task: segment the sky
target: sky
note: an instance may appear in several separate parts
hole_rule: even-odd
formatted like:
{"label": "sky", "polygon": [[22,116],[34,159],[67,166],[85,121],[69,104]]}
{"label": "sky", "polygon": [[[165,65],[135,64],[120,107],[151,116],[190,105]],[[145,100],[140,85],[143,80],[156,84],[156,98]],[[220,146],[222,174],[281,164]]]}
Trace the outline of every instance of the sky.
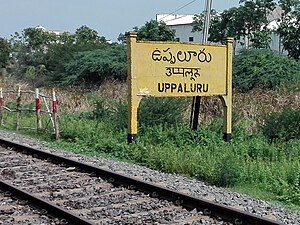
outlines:
{"label": "sky", "polygon": [[[56,30],[67,31],[73,33],[81,26],[85,25],[97,31],[101,37],[102,35],[108,40],[116,41],[120,33],[124,33],[131,30],[135,26],[139,27],[143,26],[146,22],[156,18],[156,14],[167,14],[171,13],[182,14],[197,14],[204,10],[206,0],[115,0],[0,0],[0,37],[8,38],[16,32],[20,33],[24,28],[35,27],[40,25],[50,30]],[[239,0],[212,0],[212,7],[218,11],[222,11],[231,7],[238,6]]]}

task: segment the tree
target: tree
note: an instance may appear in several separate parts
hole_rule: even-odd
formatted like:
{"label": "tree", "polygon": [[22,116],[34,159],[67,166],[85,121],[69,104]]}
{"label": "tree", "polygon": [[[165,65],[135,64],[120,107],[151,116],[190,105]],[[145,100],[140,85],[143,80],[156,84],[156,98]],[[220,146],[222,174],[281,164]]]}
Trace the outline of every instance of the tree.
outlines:
{"label": "tree", "polygon": [[281,38],[284,49],[288,51],[288,55],[293,58],[299,61],[300,57],[300,1],[298,0],[280,0],[279,3],[283,10],[283,13],[280,21],[280,25],[277,31]]}
{"label": "tree", "polygon": [[126,44],[126,35],[124,33],[120,33],[117,39],[121,44]]}
{"label": "tree", "polygon": [[145,25],[140,28],[135,27],[134,30],[135,31],[137,32],[137,39],[139,40],[158,41],[174,41],[175,37],[175,31],[168,27],[165,23],[161,22],[157,22],[156,20],[149,20],[151,21],[145,23]]}
{"label": "tree", "polygon": [[[120,54],[120,57],[123,56],[123,51],[114,50],[108,50],[115,45],[108,44],[104,37],[100,37],[96,31],[86,26],[80,26],[74,34],[65,32],[58,35],[46,31],[42,28],[28,28],[23,30],[21,34],[15,33],[11,40],[13,51],[13,55],[14,63],[10,71],[14,75],[23,78],[31,80],[34,85],[39,85],[47,81],[59,83],[63,81],[81,81],[94,82],[96,76],[96,79],[111,75],[117,77],[121,76],[125,77],[123,68],[118,71],[118,69],[123,62],[120,58],[113,56]],[[84,68],[87,73],[80,73],[80,68]],[[68,65],[73,65],[77,67],[72,68]],[[121,63],[118,63],[119,58]],[[97,59],[100,62],[97,64]],[[114,61],[112,64],[110,61]]]}
{"label": "tree", "polygon": [[50,71],[51,76],[51,80],[58,81],[59,81],[59,79],[65,75],[65,64],[69,62],[69,61],[73,59],[76,52],[80,51],[75,43],[75,35],[71,34],[67,32],[65,32],[58,36],[58,41],[52,43],[48,45],[48,49],[45,56],[45,65],[48,71]]}
{"label": "tree", "polygon": [[45,50],[49,44],[54,42],[56,41],[58,36],[55,35],[46,31],[41,28],[37,27],[38,28],[27,28],[23,30],[24,37],[25,41],[25,43],[30,50],[33,51],[45,51]]}
{"label": "tree", "polygon": [[5,39],[0,37],[0,68],[5,66],[9,60],[9,55],[11,51],[11,50],[9,42]]}
{"label": "tree", "polygon": [[240,12],[239,10],[240,16],[238,16],[242,19],[244,27],[243,32],[244,34],[252,44],[253,47],[260,48],[268,48],[270,40],[270,36],[271,32],[267,27],[269,22],[267,17],[269,13],[273,11],[275,7],[275,3],[274,0],[253,0],[249,1],[245,0],[241,0],[240,3],[244,3],[244,5],[240,7]]}
{"label": "tree", "polygon": [[244,32],[243,27],[244,23],[241,17],[241,13],[239,12],[239,8],[234,7],[227,10],[224,10],[222,13],[218,14],[216,12],[214,16],[213,16],[211,21],[209,41],[216,42],[221,42],[227,37],[233,37],[234,39],[239,41],[244,35]]}
{"label": "tree", "polygon": [[[137,34],[137,39],[139,40],[152,41],[174,41],[175,39],[175,31],[170,28],[163,22],[158,22],[155,20],[149,20],[151,21],[145,23],[145,25],[140,28],[136,27],[133,27],[133,31],[138,33]],[[126,44],[126,36],[124,33],[120,33],[117,40],[122,44]]]}
{"label": "tree", "polygon": [[[245,42],[241,44],[246,44],[247,47],[250,42],[253,47],[260,48],[266,48],[270,40],[270,31],[267,27],[268,23],[267,17],[268,13],[274,9],[275,4],[273,0],[250,0],[252,1],[241,0],[239,4],[243,4],[238,7],[234,7],[219,13],[212,11],[212,17],[210,29],[210,34],[209,41],[216,42],[221,42],[227,37],[233,37],[239,42],[241,38],[245,38]],[[194,21],[193,30],[196,31],[201,31],[203,27],[203,16],[195,17]]]}
{"label": "tree", "polygon": [[82,84],[82,83],[90,85],[100,84],[103,80],[111,78],[117,79],[125,81],[127,76],[127,61],[126,48],[122,45],[108,45],[100,49],[101,48],[91,51],[86,51],[77,53],[74,58],[65,64],[66,74],[62,79],[64,83],[71,84]]}
{"label": "tree", "polygon": [[106,39],[104,37],[100,37],[97,31],[94,30],[85,25],[84,25],[77,29],[76,28],[75,37],[77,43],[82,43],[86,44],[87,43],[102,43],[106,42]]}

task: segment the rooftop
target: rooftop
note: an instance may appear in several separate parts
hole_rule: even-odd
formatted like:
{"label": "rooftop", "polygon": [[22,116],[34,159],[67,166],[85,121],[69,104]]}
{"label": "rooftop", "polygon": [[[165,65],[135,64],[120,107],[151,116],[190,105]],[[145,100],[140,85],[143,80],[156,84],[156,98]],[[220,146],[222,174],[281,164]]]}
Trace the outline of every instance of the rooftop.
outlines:
{"label": "rooftop", "polygon": [[193,22],[194,15],[189,15],[191,14],[186,15],[178,14],[157,14],[156,17],[156,21],[161,22],[161,21],[165,23],[169,26],[176,25],[181,25],[194,23]]}

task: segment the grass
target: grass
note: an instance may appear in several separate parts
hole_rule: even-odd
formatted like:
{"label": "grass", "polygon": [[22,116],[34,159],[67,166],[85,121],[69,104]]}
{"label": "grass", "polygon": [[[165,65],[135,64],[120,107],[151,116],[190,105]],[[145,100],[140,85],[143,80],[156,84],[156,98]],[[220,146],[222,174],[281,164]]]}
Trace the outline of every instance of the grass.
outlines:
{"label": "grass", "polygon": [[[163,102],[164,108],[159,101],[151,104],[141,104],[141,111],[149,113],[139,115],[139,135],[137,143],[128,146],[126,139],[126,106],[124,94],[124,86],[120,83],[112,85],[106,83],[100,91],[88,92],[81,90],[79,95],[75,96],[74,92],[61,94],[60,117],[61,140],[53,143],[50,135],[42,134],[37,136],[48,141],[51,146],[65,149],[82,154],[99,157],[107,157],[139,164],[161,171],[186,175],[216,185],[229,188],[252,196],[282,204],[286,207],[300,213],[300,140],[295,140],[270,142],[261,132],[260,127],[263,123],[263,117],[271,113],[281,111],[282,107],[290,106],[294,108],[300,108],[299,89],[290,87],[269,91],[257,89],[245,94],[236,93],[234,99],[233,140],[227,143],[222,141],[222,123],[220,102],[218,98],[203,98],[201,116],[203,121],[197,131],[190,130],[188,123],[189,108],[188,104],[190,99]],[[177,101],[184,109],[180,111],[173,111],[176,124],[169,120],[167,124],[163,123],[156,125],[149,123],[152,108],[157,107],[160,111],[165,110],[166,104],[174,105]],[[23,124],[32,124],[34,120],[27,114],[23,114],[22,118]],[[5,119],[7,126],[13,129],[13,118],[6,114]],[[31,131],[21,131],[28,134],[37,135]],[[181,113],[181,122],[175,113]]]}

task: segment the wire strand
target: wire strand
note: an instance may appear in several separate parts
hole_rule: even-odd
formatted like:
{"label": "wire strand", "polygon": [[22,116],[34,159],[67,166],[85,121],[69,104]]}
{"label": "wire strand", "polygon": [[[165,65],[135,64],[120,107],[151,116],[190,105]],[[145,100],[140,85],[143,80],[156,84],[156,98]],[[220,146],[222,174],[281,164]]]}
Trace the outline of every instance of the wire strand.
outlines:
{"label": "wire strand", "polygon": [[171,19],[164,21],[165,23],[179,19],[186,17],[188,15],[184,15]]}
{"label": "wire strand", "polygon": [[176,10],[172,12],[160,19],[161,20],[162,20],[167,17],[175,13],[188,6],[198,0],[194,0],[190,2],[181,7]]}

